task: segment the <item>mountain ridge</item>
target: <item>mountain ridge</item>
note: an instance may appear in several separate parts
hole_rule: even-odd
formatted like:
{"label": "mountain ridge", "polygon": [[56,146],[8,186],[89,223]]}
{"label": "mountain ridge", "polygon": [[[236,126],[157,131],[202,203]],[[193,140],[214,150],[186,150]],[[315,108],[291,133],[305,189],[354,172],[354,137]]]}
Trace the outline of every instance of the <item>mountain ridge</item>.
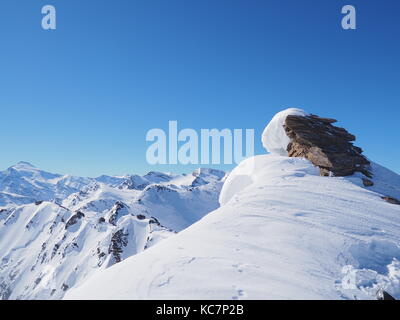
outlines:
{"label": "mountain ridge", "polygon": [[[0,299],[61,299],[68,290],[101,269],[107,268],[149,248],[188,226],[219,206],[218,198],[225,172],[219,171],[196,170],[192,175],[174,175],[155,172],[151,172],[145,176],[129,175],[122,177],[101,176],[97,179],[47,173],[26,162],[20,162],[0,173],[0,276]],[[199,172],[203,174],[200,182],[198,179]]]}

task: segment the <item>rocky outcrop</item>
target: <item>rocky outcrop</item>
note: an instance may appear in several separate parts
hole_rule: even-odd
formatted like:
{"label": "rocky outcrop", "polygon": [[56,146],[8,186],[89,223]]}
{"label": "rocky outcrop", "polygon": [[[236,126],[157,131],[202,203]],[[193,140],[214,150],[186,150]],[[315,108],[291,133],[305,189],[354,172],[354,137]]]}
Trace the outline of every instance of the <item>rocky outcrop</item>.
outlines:
{"label": "rocky outcrop", "polygon": [[391,204],[400,205],[400,200],[397,199],[389,196],[386,196],[382,197],[382,199]]}
{"label": "rocky outcrop", "polygon": [[363,150],[352,143],[356,137],[345,130],[346,129],[331,125],[337,121],[335,119],[323,118],[314,115],[302,116],[290,115],[286,117],[284,126],[285,132],[291,141],[288,145],[287,149],[289,157],[304,157],[320,168],[320,172],[322,176],[345,176],[354,174],[356,172],[360,172],[371,179],[370,163],[366,157],[362,154]]}
{"label": "rocky outcrop", "polygon": [[115,263],[118,263],[122,261],[122,260],[121,256],[123,252],[123,248],[127,246],[128,244],[128,238],[129,234],[128,233],[124,233],[124,230],[118,230],[118,231],[114,233],[111,239],[111,240],[109,248],[109,254],[112,254],[114,259]]}
{"label": "rocky outcrop", "polygon": [[363,185],[366,187],[370,187],[374,185],[374,184],[371,180],[366,178],[362,178]]}
{"label": "rocky outcrop", "polygon": [[86,216],[84,214],[84,213],[78,210],[75,215],[74,215],[68,220],[66,224],[65,229],[67,229],[74,225],[81,219]]}
{"label": "rocky outcrop", "polygon": [[127,205],[120,201],[116,201],[112,209],[111,208],[110,216],[108,220],[109,223],[115,226],[119,218],[129,213]]}
{"label": "rocky outcrop", "polygon": [[377,300],[397,300],[387,292],[385,290],[381,289],[379,291],[378,289],[377,296]]}

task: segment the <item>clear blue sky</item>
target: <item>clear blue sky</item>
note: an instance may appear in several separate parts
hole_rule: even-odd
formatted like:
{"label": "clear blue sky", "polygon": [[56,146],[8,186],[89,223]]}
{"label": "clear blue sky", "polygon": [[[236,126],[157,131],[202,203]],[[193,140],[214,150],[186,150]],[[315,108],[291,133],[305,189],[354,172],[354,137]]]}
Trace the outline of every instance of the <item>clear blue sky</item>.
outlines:
{"label": "clear blue sky", "polygon": [[[49,171],[88,176],[108,174],[143,173],[150,170],[188,172],[193,166],[149,166],[145,161],[146,132],[153,127],[167,128],[168,120],[177,120],[181,128],[256,128],[256,153],[264,153],[259,138],[264,127],[276,112],[286,107],[300,107],[315,114],[340,119],[339,124],[357,136],[357,143],[371,159],[400,173],[399,125],[400,121],[400,1],[379,0],[259,0],[2,0],[0,4],[0,107],[1,113],[0,170],[23,159]],[[357,31],[344,31],[341,27],[341,7],[350,3],[357,8]],[[57,8],[57,31],[41,30],[41,7],[50,3]]]}

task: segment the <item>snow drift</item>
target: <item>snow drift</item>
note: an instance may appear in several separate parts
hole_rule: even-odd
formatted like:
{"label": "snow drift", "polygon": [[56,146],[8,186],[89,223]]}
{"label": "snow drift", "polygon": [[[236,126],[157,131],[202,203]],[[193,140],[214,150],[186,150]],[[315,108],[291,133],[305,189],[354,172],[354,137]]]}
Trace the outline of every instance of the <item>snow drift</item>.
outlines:
{"label": "snow drift", "polygon": [[290,141],[289,137],[286,134],[283,126],[286,118],[289,115],[306,116],[308,113],[301,109],[295,108],[290,108],[280,112],[275,115],[266,127],[263,132],[262,137],[262,143],[264,147],[268,152],[281,155],[288,156],[287,147]]}

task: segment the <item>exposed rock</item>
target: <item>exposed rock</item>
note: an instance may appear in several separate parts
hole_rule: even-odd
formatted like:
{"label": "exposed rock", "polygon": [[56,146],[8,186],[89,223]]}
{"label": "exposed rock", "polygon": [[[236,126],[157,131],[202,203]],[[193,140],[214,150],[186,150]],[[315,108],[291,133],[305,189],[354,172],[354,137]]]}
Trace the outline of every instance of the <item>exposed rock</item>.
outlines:
{"label": "exposed rock", "polygon": [[363,185],[366,187],[370,187],[374,185],[373,181],[370,180],[366,178],[363,178],[362,181],[363,181]]}
{"label": "exposed rock", "polygon": [[397,300],[393,297],[388,293],[384,290],[380,289],[377,293],[377,300]]}
{"label": "exposed rock", "polygon": [[68,290],[69,288],[69,286],[68,285],[64,283],[61,288],[64,292]]}
{"label": "exposed rock", "polygon": [[151,217],[149,221],[149,224],[155,224],[159,226],[161,226],[160,222],[155,217]]}
{"label": "exposed rock", "polygon": [[[7,286],[5,282],[1,281],[0,282],[0,300],[8,300],[8,299],[11,295],[12,291],[11,291],[10,287]],[[4,280],[2,279],[0,279],[0,280]]]}
{"label": "exposed rock", "polygon": [[98,223],[105,223],[105,221],[106,221],[104,217],[100,217],[98,221]]}
{"label": "exposed rock", "polygon": [[119,189],[142,190],[150,184],[147,180],[142,177],[135,175],[132,176],[128,177],[125,181],[118,186]]}
{"label": "exposed rock", "polygon": [[382,198],[382,199],[389,203],[397,205],[400,205],[400,201],[397,199],[389,196],[385,196],[383,197]]}
{"label": "exposed rock", "polygon": [[98,265],[99,267],[103,264],[106,257],[106,253],[104,252],[102,252],[100,248],[97,248],[98,261]]}
{"label": "exposed rock", "polygon": [[43,203],[43,201],[35,201],[35,205],[37,205],[37,206]]}
{"label": "exposed rock", "polygon": [[128,233],[124,233],[124,230],[120,230],[113,234],[109,248],[109,253],[113,255],[116,264],[123,260],[121,259],[121,255],[123,252],[123,248],[127,246],[128,244]]}
{"label": "exposed rock", "polygon": [[284,127],[285,131],[291,141],[288,145],[287,150],[290,157],[304,157],[320,168],[320,174],[323,176],[335,175],[333,176],[345,176],[354,174],[356,172],[360,172],[371,179],[372,177],[370,170],[370,163],[362,153],[362,149],[353,145],[352,141],[355,141],[355,136],[346,131],[345,129],[331,125],[337,120],[326,118],[321,118],[315,115],[303,116],[290,115],[286,117]]}
{"label": "exposed rock", "polygon": [[67,229],[78,222],[79,220],[85,216],[81,211],[77,211],[75,215],[74,215],[68,220],[66,224],[65,229]]}
{"label": "exposed rock", "polygon": [[196,177],[193,181],[191,185],[192,187],[196,187],[201,186],[207,184],[207,183],[204,179],[200,177]]}
{"label": "exposed rock", "polygon": [[128,211],[127,207],[124,203],[120,201],[116,201],[112,209],[111,208],[111,213],[108,222],[113,225],[116,225],[117,222],[120,217],[128,213]]}

